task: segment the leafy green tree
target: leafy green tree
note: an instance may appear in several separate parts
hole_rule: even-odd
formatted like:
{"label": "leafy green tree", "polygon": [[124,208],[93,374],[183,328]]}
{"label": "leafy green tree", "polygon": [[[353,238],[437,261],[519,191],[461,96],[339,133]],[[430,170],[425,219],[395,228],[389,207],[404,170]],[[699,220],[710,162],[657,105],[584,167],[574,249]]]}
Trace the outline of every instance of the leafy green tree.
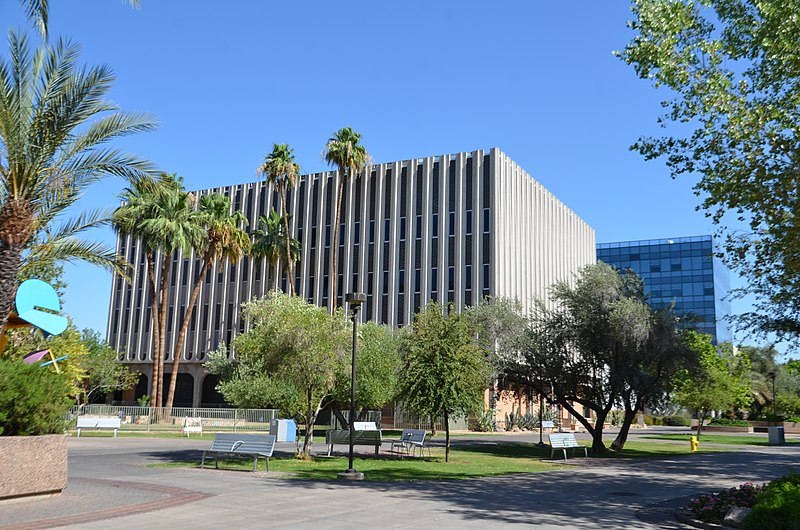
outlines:
{"label": "leafy green tree", "polygon": [[[623,413],[619,432],[609,448],[616,451],[621,451],[626,443],[629,432],[638,412],[644,411],[645,407],[652,409],[660,407],[668,403],[673,389],[674,377],[681,369],[694,364],[696,355],[684,344],[683,333],[679,330],[680,322],[671,307],[650,311],[648,339],[631,351],[627,362],[618,367],[620,371],[619,376],[623,382],[621,393],[618,404],[622,406]],[[641,301],[644,297],[636,296],[635,300]]]}
{"label": "leafy green tree", "polygon": [[[296,163],[292,148],[287,144],[274,144],[272,152],[266,156],[263,164],[259,167],[258,172],[266,177],[268,183],[272,183],[278,190],[281,201],[281,209],[285,235],[291,235],[289,224],[290,216],[287,209],[286,199],[287,191],[296,185],[300,175],[300,166]],[[294,295],[294,278],[292,266],[294,260],[287,259],[287,282],[289,287],[288,291],[289,295]],[[291,237],[284,237],[285,243],[285,256],[292,256]]]}
{"label": "leafy green tree", "polygon": [[[331,293],[329,305],[332,313],[338,304],[337,292],[338,284],[338,264],[339,232],[342,196],[346,178],[355,179],[360,171],[366,170],[370,163],[370,156],[366,149],[361,143],[361,134],[348,127],[345,127],[335,132],[325,145],[323,152],[323,156],[326,162],[337,167],[338,180],[336,209],[334,216],[333,238],[331,243],[332,253],[330,276]],[[365,179],[368,172],[365,171]]]}
{"label": "leafy green tree", "polygon": [[450,444],[449,418],[483,412],[483,395],[489,381],[490,368],[484,351],[475,340],[477,328],[466,316],[436,303],[431,303],[416,315],[402,348],[403,353],[399,389],[399,397],[409,409],[420,415],[433,418],[443,416],[445,428],[446,442],[445,460],[449,462]]}
{"label": "leafy green tree", "polygon": [[[356,378],[356,392],[357,418],[361,419],[366,411],[380,409],[396,397],[400,366],[399,338],[391,327],[369,322],[358,328],[359,337],[357,347]],[[336,385],[332,394],[332,408],[342,425],[350,425],[340,411],[340,405],[345,404],[349,407],[351,382],[351,366],[349,360],[336,375]]]}
{"label": "leafy green tree", "polygon": [[[725,243],[728,263],[750,282],[747,290],[757,295],[756,311],[741,316],[741,323],[786,339],[800,340],[800,228],[797,169],[800,156],[800,60],[800,5],[794,0],[633,0],[633,21],[628,24],[636,34],[619,56],[634,68],[637,74],[672,96],[663,103],[667,113],[658,120],[664,126],[675,124],[674,134],[661,137],[643,137],[632,147],[648,159],[664,158],[674,178],[687,173],[701,176],[694,189],[703,199],[701,206],[727,236]],[[729,222],[746,224],[746,230],[727,230]]]}
{"label": "leafy green tree", "polygon": [[698,417],[697,437],[701,436],[703,420],[714,410],[722,410],[735,407],[747,407],[751,400],[749,383],[747,376],[750,366],[747,355],[734,352],[728,344],[716,347],[712,344],[710,336],[688,331],[686,335],[687,346],[697,354],[697,367],[693,369],[683,369],[676,375],[674,399],[678,404],[693,409]]}
{"label": "leafy green tree", "polygon": [[90,329],[83,329],[80,335],[80,339],[87,351],[87,355],[83,356],[79,362],[84,373],[82,402],[89,403],[95,394],[108,394],[116,391],[129,389],[136,385],[140,374],[136,372],[130,372],[129,367],[120,361],[120,354],[109,345],[106,341],[102,339],[99,333]]}
{"label": "leafy green tree", "polygon": [[[1,358],[20,360],[25,354],[35,351],[49,349],[53,358],[66,357],[50,369],[61,373],[70,384],[69,395],[74,396],[79,403],[88,403],[96,393],[107,393],[130,388],[136,384],[139,374],[130,372],[129,367],[120,362],[118,353],[105,342],[96,331],[87,329],[80,331],[71,324],[61,335],[46,338],[40,331],[29,328],[12,330],[7,348]],[[50,360],[49,355],[44,361]]]}
{"label": "leafy green tree", "polygon": [[[238,359],[230,379],[221,383],[219,388],[224,397],[238,406],[277,407],[286,415],[305,425],[306,429],[303,445],[303,456],[309,457],[312,444],[313,427],[319,413],[336,384],[336,377],[348,363],[348,347],[351,342],[350,325],[341,309],[330,316],[327,310],[311,304],[300,298],[276,292],[262,299],[250,301],[244,305],[243,315],[251,323],[250,330],[232,341]],[[217,358],[215,367],[224,373],[225,369]]]}
{"label": "leafy green tree", "polygon": [[[153,356],[152,403],[154,407],[162,407],[163,367],[165,356],[169,282],[172,255],[180,249],[186,254],[200,246],[205,235],[199,214],[194,207],[195,197],[184,189],[182,178],[173,174],[161,173],[158,177],[146,176],[132,179],[121,195],[124,202],[114,213],[113,224],[120,233],[132,235],[140,240],[145,252],[149,288],[152,308],[154,352]],[[161,262],[157,285],[156,280],[158,252]]]}
{"label": "leafy green tree", "polygon": [[9,60],[0,60],[0,329],[4,328],[12,306],[24,253],[28,249],[32,255],[57,261],[74,257],[113,268],[120,264],[113,251],[101,245],[83,243],[74,237],[81,227],[98,223],[100,215],[88,214],[54,229],[52,221],[74,204],[88,185],[107,175],[140,177],[153,169],[148,162],[103,145],[133,133],[155,129],[153,120],[148,115],[124,113],[106,99],[114,78],[109,67],[82,68],[77,63],[79,48],[66,40],[53,45],[45,44],[32,52],[27,39],[13,32],[9,33]]}
{"label": "leafy green tree", "polygon": [[165,407],[170,411],[173,404],[179,365],[184,341],[199,294],[209,269],[216,262],[224,259],[233,265],[249,252],[250,246],[249,235],[239,226],[247,223],[246,217],[239,211],[231,213],[231,199],[221,194],[213,193],[200,198],[196,220],[202,230],[200,238],[196,241],[194,247],[195,253],[201,256],[202,265],[195,278],[194,286],[183,317],[173,357],[171,374]]}
{"label": "leafy green tree", "polygon": [[515,299],[487,297],[476,305],[469,308],[465,311],[466,316],[472,321],[478,330],[478,339],[487,356],[491,370],[489,401],[492,429],[496,429],[496,419],[498,375],[503,369],[505,363],[516,354],[520,336],[524,333],[527,323],[527,319],[520,302]]}
{"label": "leafy green tree", "polygon": [[[637,410],[659,398],[665,391],[664,379],[671,379],[675,364],[671,344],[675,329],[669,327],[670,319],[657,319],[643,299],[641,281],[631,274],[622,274],[602,262],[581,268],[574,282],[559,282],[551,288],[551,308],[541,302],[536,305],[527,330],[520,339],[519,352],[516,358],[510,358],[505,369],[508,379],[525,384],[563,407],[579,421],[593,437],[592,450],[598,452],[607,451],[602,436],[605,422],[614,407],[622,403],[625,411],[620,434],[613,447],[620,450],[624,445],[628,430]],[[582,406],[594,413],[592,419],[586,418],[576,405]]]}

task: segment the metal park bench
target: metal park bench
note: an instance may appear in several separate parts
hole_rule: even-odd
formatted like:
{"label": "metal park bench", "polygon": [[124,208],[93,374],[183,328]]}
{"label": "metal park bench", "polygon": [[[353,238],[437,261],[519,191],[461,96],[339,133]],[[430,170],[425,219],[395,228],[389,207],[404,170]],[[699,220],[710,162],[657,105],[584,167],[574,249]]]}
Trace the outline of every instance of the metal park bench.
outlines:
{"label": "metal park bench", "polygon": [[203,451],[201,463],[201,468],[204,468],[206,453],[214,453],[215,466],[218,470],[218,459],[216,455],[248,455],[253,456],[253,471],[256,471],[257,467],[258,458],[263,457],[266,459],[267,471],[269,471],[269,460],[273,453],[275,445],[276,437],[272,435],[229,433],[216,433],[211,448]]}
{"label": "metal park bench", "polygon": [[567,459],[567,449],[573,449],[573,457],[576,448],[583,448],[585,453],[585,457],[588,457],[588,451],[587,447],[580,444],[577,441],[574,434],[570,433],[564,433],[562,434],[548,434],[548,437],[551,448],[551,459],[556,450],[561,450],[563,451],[565,462]]}
{"label": "metal park bench", "polygon": [[429,456],[431,456],[430,446],[425,443],[426,435],[426,430],[408,429],[403,429],[400,440],[392,442],[390,448],[390,452],[400,455],[413,456],[418,448],[421,456],[424,456],[424,449],[427,448],[429,452]]}
{"label": "metal park bench", "polygon": [[121,422],[120,418],[92,417],[79,417],[77,420],[77,437],[80,437],[82,429],[113,429],[115,438],[117,437],[117,433],[121,426]]}
{"label": "metal park bench", "polygon": [[[381,430],[372,429],[374,430],[357,430],[354,432],[353,445],[357,445],[374,446],[376,456],[378,455],[382,442]],[[328,445],[328,451],[327,455],[331,456],[332,451],[335,444],[344,444],[349,445],[350,435],[350,431],[343,429],[332,429],[327,431],[326,436],[326,445]]]}

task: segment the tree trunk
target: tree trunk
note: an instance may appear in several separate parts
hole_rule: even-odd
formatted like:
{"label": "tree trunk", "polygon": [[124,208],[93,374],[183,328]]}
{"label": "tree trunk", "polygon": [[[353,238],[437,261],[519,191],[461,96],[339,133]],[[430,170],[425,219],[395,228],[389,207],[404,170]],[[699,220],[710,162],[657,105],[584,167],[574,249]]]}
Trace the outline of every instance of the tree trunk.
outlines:
{"label": "tree trunk", "polygon": [[10,313],[14,305],[14,301],[17,288],[17,275],[21,266],[21,251],[11,246],[7,245],[4,241],[0,240],[0,336],[5,327]]}
{"label": "tree trunk", "polygon": [[169,282],[169,276],[171,261],[171,257],[162,252],[162,275],[160,279],[160,329],[161,333],[159,349],[159,380],[157,381],[158,389],[158,397],[153,406],[160,408],[163,403],[163,367],[165,360],[167,328],[167,313]]}
{"label": "tree trunk", "polygon": [[185,337],[194,308],[197,299],[212,258],[210,250],[203,258],[203,265],[197,278],[186,309],[181,326],[172,362],[172,370],[170,378],[170,383],[165,406],[167,410],[165,415],[170,416],[173,403],[180,358],[183,350],[183,344]]}
{"label": "tree trunk", "polygon": [[280,192],[284,222],[286,247],[287,272],[287,278],[288,292],[292,297],[294,294],[294,288],[293,265],[291,254],[291,246],[290,244],[291,238],[289,230],[288,214],[286,204],[286,186],[284,181],[284,183],[279,190]]}
{"label": "tree trunk", "polygon": [[445,459],[445,463],[449,462],[450,446],[450,440],[449,417],[448,410],[444,410],[444,422],[446,442]]}
{"label": "tree trunk", "polygon": [[626,406],[623,422],[620,428],[620,430],[610,447],[614,451],[621,451],[626,443],[630,428],[637,414],[637,407],[631,410]]}
{"label": "tree trunk", "polygon": [[598,411],[593,409],[597,417],[595,424],[593,425],[583,417],[583,415],[578,413],[576,409],[571,405],[569,401],[564,400],[559,403],[578,420],[587,430],[593,439],[591,448],[593,452],[604,453],[607,449],[602,439],[604,421],[610,409]]}
{"label": "tree trunk", "polygon": [[158,302],[158,290],[156,289],[155,272],[155,256],[153,249],[148,249],[146,253],[148,282],[150,290],[151,316],[152,320],[153,368],[151,383],[151,406],[160,391],[155,383],[159,380],[160,366],[158,362],[159,354],[158,354],[161,342],[161,337],[160,320],[159,316],[160,312]]}
{"label": "tree trunk", "polygon": [[310,457],[310,452],[313,439],[314,415],[312,412],[313,408],[312,400],[313,396],[312,388],[310,386],[307,390],[307,406],[306,427],[305,438],[304,436],[303,455],[306,460]]}
{"label": "tree trunk", "polygon": [[340,177],[337,186],[337,202],[335,220],[335,224],[333,233],[332,248],[332,255],[333,257],[331,265],[332,272],[330,280],[331,287],[330,292],[331,296],[329,302],[330,312],[332,315],[337,306],[338,267],[338,236],[341,213],[341,206],[344,183],[345,174],[343,170],[339,170]]}
{"label": "tree trunk", "polygon": [[349,423],[348,419],[344,417],[341,410],[336,403],[331,403],[331,410],[339,422],[344,428],[349,429]]}
{"label": "tree trunk", "polygon": [[707,409],[703,409],[701,412],[698,422],[698,424],[696,434],[698,441],[700,440],[704,419],[708,411]]}

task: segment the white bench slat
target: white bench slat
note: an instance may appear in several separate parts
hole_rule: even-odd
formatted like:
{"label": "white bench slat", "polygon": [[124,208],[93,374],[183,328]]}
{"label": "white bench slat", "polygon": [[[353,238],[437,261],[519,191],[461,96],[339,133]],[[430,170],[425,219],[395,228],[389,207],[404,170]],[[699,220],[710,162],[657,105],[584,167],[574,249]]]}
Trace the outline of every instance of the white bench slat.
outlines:
{"label": "white bench slat", "polygon": [[102,429],[102,428],[114,430],[114,437],[117,437],[117,433],[121,426],[121,419],[117,417],[116,418],[104,417],[87,417],[79,417],[77,421],[77,437],[80,437],[82,429],[87,428]]}
{"label": "white bench slat", "polygon": [[548,434],[548,436],[551,448],[551,459],[556,450],[563,450],[565,462],[567,459],[566,449],[573,449],[573,455],[575,449],[584,449],[586,458],[588,455],[588,451],[587,447],[580,444],[577,441],[574,434],[570,433],[563,433],[555,434]]}

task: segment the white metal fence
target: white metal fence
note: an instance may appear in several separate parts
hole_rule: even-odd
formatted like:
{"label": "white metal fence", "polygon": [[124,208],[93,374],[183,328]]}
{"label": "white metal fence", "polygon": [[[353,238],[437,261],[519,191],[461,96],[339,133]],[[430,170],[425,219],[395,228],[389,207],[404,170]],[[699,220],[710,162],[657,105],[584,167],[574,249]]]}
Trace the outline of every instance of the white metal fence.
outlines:
{"label": "white metal fence", "polygon": [[274,409],[241,409],[172,407],[172,409],[134,406],[86,405],[74,407],[70,412],[69,420],[74,421],[80,416],[112,417],[121,419],[121,431],[180,431],[188,417],[194,425],[198,421],[203,428],[216,431],[269,431],[271,419],[278,419],[278,411]]}
{"label": "white metal fence", "polygon": [[[68,420],[73,427],[78,416],[87,416],[120,418],[122,431],[181,431],[188,417],[192,425],[201,424],[204,430],[215,431],[269,431],[271,420],[280,417],[277,409],[192,408],[175,407],[171,409],[150,407],[103,405],[80,405],[71,409]],[[428,429],[432,426],[429,418],[421,418],[404,410],[403,406],[399,404],[394,407],[394,413],[391,423],[383,423],[381,411],[368,411],[365,420],[376,422],[384,428],[397,429]],[[450,421],[450,430],[465,430],[469,427],[465,417]],[[433,424],[438,432],[444,430],[443,418],[439,417]],[[335,415],[331,414],[330,428],[342,428]],[[346,419],[349,411],[341,411]]]}

